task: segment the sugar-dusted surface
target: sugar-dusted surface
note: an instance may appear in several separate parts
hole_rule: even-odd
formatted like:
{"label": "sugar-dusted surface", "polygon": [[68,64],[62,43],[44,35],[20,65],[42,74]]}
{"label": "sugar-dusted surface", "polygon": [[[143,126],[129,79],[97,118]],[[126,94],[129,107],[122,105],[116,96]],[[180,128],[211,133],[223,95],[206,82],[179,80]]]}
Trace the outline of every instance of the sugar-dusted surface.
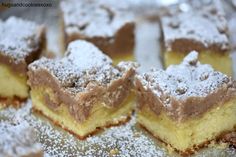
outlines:
{"label": "sugar-dusted surface", "polygon": [[29,124],[29,123],[22,119],[19,119],[19,117],[14,117],[14,121],[13,119],[9,120],[0,120],[0,156],[9,156],[13,157],[15,156],[17,157],[24,156],[35,153],[40,153],[42,150],[41,145],[37,142],[36,141],[36,133],[34,129]]}
{"label": "sugar-dusted surface", "polygon": [[198,11],[194,10],[193,8],[185,12],[176,13],[171,16],[162,18],[162,23],[164,38],[165,45],[168,51],[173,51],[176,40],[187,40],[194,44],[200,45],[201,49],[208,49],[211,47],[216,46],[215,50],[220,52],[225,51],[229,49],[229,40],[227,34],[227,22],[221,9],[222,8],[216,8],[219,6],[213,7],[207,7],[204,5],[205,8],[198,9]]}
{"label": "sugar-dusted surface", "polygon": [[179,65],[172,65],[167,68],[166,71],[153,69],[152,71],[145,74],[141,76],[138,76],[142,82],[145,87],[153,90],[158,97],[164,94],[170,95],[175,97],[179,99],[185,99],[189,97],[204,97],[211,93],[214,93],[217,89],[226,85],[232,83],[232,80],[224,74],[213,70],[211,66],[207,64],[200,64],[198,60],[198,53],[194,51],[184,58],[183,62]]}
{"label": "sugar-dusted surface", "polygon": [[135,63],[128,62],[126,63],[122,62],[115,67],[112,65],[112,61],[109,57],[105,55],[97,48],[93,45],[85,41],[75,41],[70,44],[64,58],[60,59],[49,59],[43,58],[30,64],[29,68],[35,71],[45,69],[55,77],[60,83],[64,87],[72,92],[76,92],[83,91],[87,86],[91,82],[95,83],[99,85],[107,85],[113,80],[122,77],[122,73],[127,71],[130,68],[135,67]]}
{"label": "sugar-dusted surface", "polygon": [[26,57],[30,55],[30,53],[31,53],[39,48],[41,37],[40,39],[41,32],[43,28],[35,23],[15,17],[12,16],[5,21],[0,21],[0,53],[3,53],[2,54],[10,57],[17,63],[21,61],[24,61]]}
{"label": "sugar-dusted surface", "polygon": [[[110,37],[114,36],[117,31],[128,22],[134,22],[134,14],[131,13],[127,7],[127,2],[124,6],[124,1],[118,5],[115,1],[108,0],[108,4],[106,1],[100,0],[98,2],[94,0],[86,1],[67,0],[69,1],[62,1],[61,5],[61,9],[63,13],[63,16],[65,25],[65,29],[68,34],[79,33],[87,37],[100,37],[98,36],[106,37]],[[122,9],[122,12],[118,11]],[[118,7],[111,7],[116,6]],[[116,3],[116,5],[113,4]]]}

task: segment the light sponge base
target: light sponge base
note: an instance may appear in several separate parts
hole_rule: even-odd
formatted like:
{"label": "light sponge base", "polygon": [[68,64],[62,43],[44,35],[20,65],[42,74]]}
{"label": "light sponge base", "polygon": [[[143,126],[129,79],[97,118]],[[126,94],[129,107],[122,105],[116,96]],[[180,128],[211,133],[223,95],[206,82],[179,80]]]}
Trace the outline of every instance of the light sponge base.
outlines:
{"label": "light sponge base", "polygon": [[103,103],[96,104],[92,109],[88,118],[84,122],[80,123],[74,119],[74,118],[69,112],[68,107],[64,104],[60,104],[60,107],[59,107],[55,110],[50,109],[45,103],[43,99],[43,94],[41,93],[47,92],[50,96],[53,95],[53,94],[50,89],[41,87],[37,88],[33,88],[31,92],[31,96],[33,105],[33,108],[37,111],[41,112],[44,115],[50,119],[56,124],[60,126],[64,129],[74,134],[80,138],[80,139],[84,139],[87,136],[95,132],[99,129],[104,127],[113,125],[117,125],[122,122],[126,122],[130,117],[132,113],[133,107],[133,102],[132,97],[134,97],[130,95],[119,107],[114,108],[110,108],[104,107]]}
{"label": "light sponge base", "polygon": [[[230,57],[229,53],[223,53],[205,52],[200,52],[199,55],[199,60],[201,63],[213,65],[211,66],[216,70],[221,72],[229,76],[233,76],[232,61],[231,57]],[[187,53],[171,52],[165,52],[164,55],[164,59],[165,67],[168,67],[169,65],[176,64],[180,64],[185,56],[187,55]]]}
{"label": "light sponge base", "polygon": [[175,121],[170,118],[164,113],[162,113],[158,116],[146,106],[141,109],[137,114],[137,118],[138,122],[156,137],[176,150],[183,153],[187,152],[192,151],[214,139],[222,134],[222,133],[232,131],[234,130],[234,126],[236,126],[236,98],[218,107],[211,110],[200,117],[192,118],[187,120],[183,122],[179,122]]}
{"label": "light sponge base", "polygon": [[[16,98],[22,99],[22,100],[27,98],[28,96],[28,89],[29,89],[26,82],[27,80],[26,76],[21,76],[20,74],[16,74],[8,67],[6,65],[0,64],[0,98],[4,98],[4,102],[6,102],[10,103],[11,102],[5,99],[8,99],[14,101],[13,99]],[[3,105],[2,100],[0,103],[0,109],[3,108],[4,103]]]}

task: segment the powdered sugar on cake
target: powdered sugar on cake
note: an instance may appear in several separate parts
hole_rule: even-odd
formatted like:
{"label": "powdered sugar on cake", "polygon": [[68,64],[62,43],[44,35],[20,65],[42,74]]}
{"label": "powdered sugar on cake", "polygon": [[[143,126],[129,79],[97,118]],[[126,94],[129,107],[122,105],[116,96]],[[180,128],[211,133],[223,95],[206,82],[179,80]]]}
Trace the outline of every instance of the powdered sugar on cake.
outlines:
{"label": "powdered sugar on cake", "polygon": [[[80,1],[70,0],[68,1],[62,1],[61,5],[61,9],[64,15],[65,29],[68,34],[79,33],[88,37],[96,37],[101,36],[106,37],[110,37],[114,36],[117,31],[124,25],[129,22],[133,22],[134,20],[134,15],[127,9],[128,10],[118,11],[122,8],[112,7],[106,2],[99,0],[98,2],[93,0],[87,1]],[[118,6],[116,5],[118,4],[114,5],[112,6]],[[115,2],[114,0],[113,3]]]}
{"label": "powdered sugar on cake", "polygon": [[29,68],[35,71],[44,69],[53,75],[60,83],[60,85],[68,89],[72,92],[77,92],[81,91],[85,89],[89,82],[95,83],[99,85],[107,85],[113,80],[122,77],[122,74],[126,72],[129,69],[133,68],[137,66],[135,63],[120,64],[116,67],[112,66],[112,61],[109,57],[105,55],[97,48],[91,44],[85,41],[79,41],[72,42],[69,46],[64,58],[60,59],[49,59],[43,58],[30,64]]}
{"label": "powdered sugar on cake", "polygon": [[0,53],[7,56],[12,57],[13,61],[17,63],[25,59],[30,53],[39,49],[41,37],[40,36],[43,29],[43,27],[29,21],[23,20],[19,18],[14,17],[10,17],[4,22],[5,21],[0,21],[0,34],[1,32],[0,39]]}
{"label": "powdered sugar on cake", "polygon": [[201,11],[192,11],[186,12],[176,13],[177,15],[162,18],[162,23],[164,38],[165,45],[168,51],[176,51],[178,48],[180,52],[188,48],[181,48],[181,45],[176,42],[186,42],[186,44],[193,43],[191,45],[195,44],[196,48],[195,49],[200,51],[200,50],[214,49],[218,52],[229,50],[229,39],[227,33],[228,29],[227,26],[227,22],[223,14],[215,8],[210,9],[212,10],[205,10],[201,9]]}

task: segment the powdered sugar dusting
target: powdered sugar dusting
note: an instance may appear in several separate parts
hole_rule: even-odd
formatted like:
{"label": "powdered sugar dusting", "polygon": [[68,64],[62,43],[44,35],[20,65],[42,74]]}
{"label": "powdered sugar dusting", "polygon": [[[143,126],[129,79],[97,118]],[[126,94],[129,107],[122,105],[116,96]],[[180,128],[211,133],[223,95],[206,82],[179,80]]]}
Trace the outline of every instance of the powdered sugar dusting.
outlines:
{"label": "powdered sugar dusting", "polygon": [[30,53],[38,49],[40,45],[39,41],[41,40],[40,38],[40,34],[39,30],[43,28],[33,22],[14,17],[10,17],[5,21],[6,22],[0,21],[0,34],[1,32],[0,41],[0,52],[4,55],[12,57],[12,58],[16,63],[25,59],[29,54]]}
{"label": "powdered sugar dusting", "polygon": [[[73,93],[83,91],[86,87],[89,82],[93,82],[104,86],[108,85],[112,80],[122,77],[122,74],[131,68],[133,68],[136,66],[131,64],[127,65],[125,64],[114,67],[112,64],[112,60],[107,56],[100,51],[100,50],[90,43],[82,40],[78,40],[69,44],[68,49],[66,53],[64,58],[60,59],[51,59],[43,58],[29,65],[29,68],[34,71],[45,69],[50,73],[60,82],[61,86],[67,89]],[[127,68],[121,68],[125,66]]]}
{"label": "powdered sugar dusting", "polygon": [[[220,72],[214,71],[210,65],[206,64],[200,64],[197,57],[198,53],[194,51],[188,55],[184,58],[183,62],[179,65],[172,65],[168,67],[165,71],[161,70],[153,70],[138,77],[142,82],[143,86],[150,89],[159,97],[163,96],[168,98],[168,97],[172,96],[177,99],[182,100],[186,99],[190,97],[204,97],[211,93],[214,93],[217,89],[221,87],[226,86],[232,82],[231,78],[228,77],[224,74]],[[167,104],[168,106],[168,101]]]}
{"label": "powdered sugar dusting", "polygon": [[203,10],[201,7],[200,11],[192,11],[186,12],[176,13],[176,15],[169,17],[163,17],[162,19],[162,23],[163,31],[164,35],[165,45],[168,51],[173,51],[172,47],[177,40],[186,40],[191,41],[196,44],[196,43],[200,45],[205,49],[207,49],[213,46],[215,46],[219,47],[220,51],[230,50],[229,49],[229,39],[227,35],[227,23],[225,18],[219,10],[219,14],[216,9],[210,11],[201,11]]}
{"label": "powdered sugar dusting", "polygon": [[20,118],[14,114],[14,120],[13,118],[9,119],[9,117],[3,117],[6,118],[4,121],[1,114],[0,119],[0,156],[9,156],[13,157],[18,156],[25,156],[32,153],[37,153],[42,152],[42,149],[40,144],[36,142],[35,130],[31,127],[30,127],[29,123],[22,119],[18,119]]}
{"label": "powdered sugar dusting", "polygon": [[62,1],[60,6],[63,13],[63,16],[65,25],[65,29],[66,33],[70,34],[77,33],[84,35],[87,37],[96,37],[100,36],[105,37],[113,37],[118,30],[124,25],[129,22],[134,22],[134,14],[132,14],[129,10],[125,10],[119,11],[122,8],[119,4],[118,6],[120,7],[113,7],[118,5],[117,4],[115,5],[114,6],[115,1],[113,1],[113,5],[108,5],[110,4],[105,1],[95,1],[93,0],[85,1],[65,0],[67,1]]}

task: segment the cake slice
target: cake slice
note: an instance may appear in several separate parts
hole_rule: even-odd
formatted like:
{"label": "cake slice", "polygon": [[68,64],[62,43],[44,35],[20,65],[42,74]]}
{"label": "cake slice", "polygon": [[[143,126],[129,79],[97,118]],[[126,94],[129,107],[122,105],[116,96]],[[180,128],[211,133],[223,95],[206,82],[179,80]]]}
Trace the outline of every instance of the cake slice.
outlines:
{"label": "cake slice", "polygon": [[68,48],[63,59],[49,59],[43,58],[29,65],[29,70],[28,74],[29,78],[29,84],[31,88],[31,95],[33,106],[33,108],[52,120],[56,124],[78,136],[79,138],[83,138],[90,134],[95,132],[99,128],[106,126],[118,124],[121,122],[125,122],[130,115],[133,109],[133,103],[132,99],[133,95],[131,91],[133,86],[132,81],[135,71],[136,64],[131,62],[121,62],[116,66],[112,66],[112,60],[107,56],[103,54],[100,50],[90,43],[78,40],[69,44]]}
{"label": "cake slice", "polygon": [[60,5],[62,18],[64,39],[65,47],[72,41],[78,39],[83,39],[91,42],[104,52],[114,59],[115,63],[117,63],[122,60],[133,60],[134,40],[134,14],[130,10],[128,6],[128,2],[123,1],[122,3],[118,4],[113,0],[106,1],[100,0],[85,0],[81,1],[73,0],[66,0],[62,1]]}
{"label": "cake slice", "polygon": [[[195,50],[199,52],[199,60],[203,63],[212,64],[213,68],[226,74],[232,76],[232,63],[229,51],[230,51],[227,23],[223,12],[221,7],[219,3],[213,3],[208,5],[206,4],[195,6],[190,11],[184,12],[178,12],[172,15],[163,17],[161,20],[162,24],[163,36],[163,55],[165,67],[167,67],[172,64],[179,64],[184,57],[189,51]],[[219,2],[217,1],[211,1],[214,2]]]}
{"label": "cake slice", "polygon": [[193,153],[193,151],[205,145],[210,141],[215,139],[223,133],[233,131],[236,124],[236,85],[232,78],[220,72],[216,71],[208,64],[201,64],[198,60],[198,53],[195,50],[185,57],[182,63],[178,65],[170,65],[165,71],[154,69],[142,75],[138,75],[135,80],[135,85],[137,90],[138,98],[137,121],[155,136],[164,142],[183,154]]}
{"label": "cake slice", "polygon": [[36,138],[35,131],[32,127],[31,128],[27,122],[23,121],[19,123],[17,122],[4,121],[0,121],[0,156],[3,157],[43,157],[43,151],[40,144],[36,141]]}
{"label": "cake slice", "polygon": [[9,104],[17,103],[16,99],[19,100],[25,100],[28,96],[28,87],[26,83],[27,77],[27,67],[29,63],[36,59],[44,48],[45,38],[45,31],[44,26],[35,24],[36,23],[28,21],[18,18],[14,17],[10,17],[5,21],[0,21],[0,81],[0,99],[2,100],[0,104],[0,108]]}

